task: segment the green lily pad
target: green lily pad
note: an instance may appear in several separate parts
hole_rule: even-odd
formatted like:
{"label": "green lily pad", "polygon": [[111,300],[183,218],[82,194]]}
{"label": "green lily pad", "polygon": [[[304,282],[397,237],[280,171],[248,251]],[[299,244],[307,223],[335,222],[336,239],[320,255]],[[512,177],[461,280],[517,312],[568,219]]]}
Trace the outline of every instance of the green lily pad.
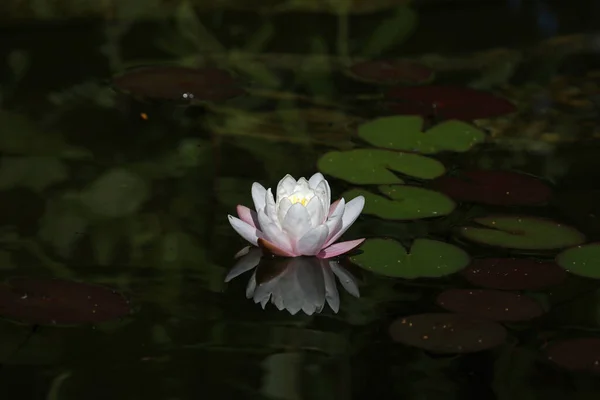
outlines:
{"label": "green lily pad", "polygon": [[453,245],[439,241],[427,239],[416,239],[413,243],[409,252],[398,242],[390,239],[374,238],[367,239],[361,247],[363,253],[350,258],[351,262],[362,268],[378,274],[393,277],[411,279],[424,277],[429,278],[441,277],[452,274],[466,267],[470,261],[469,255],[463,250]]}
{"label": "green lily pad", "polygon": [[342,197],[349,199],[362,194],[365,198],[365,206],[362,213],[376,216],[383,219],[396,220],[411,220],[443,216],[449,214],[455,209],[456,205],[454,201],[442,193],[418,187],[405,185],[385,185],[379,187],[379,190],[388,197],[378,195],[363,189],[352,189],[344,193]]}
{"label": "green lily pad", "polygon": [[590,278],[600,279],[600,243],[592,243],[583,245],[567,249],[560,253],[555,260],[558,265],[573,274]]}
{"label": "green lily pad", "polygon": [[355,149],[347,151],[333,151],[325,154],[318,160],[318,169],[325,174],[356,184],[402,184],[403,180],[391,171],[395,171],[413,177],[421,179],[433,179],[445,174],[445,166],[437,160],[417,154],[408,153],[377,149]]}
{"label": "green lily pad", "polygon": [[475,145],[484,141],[486,137],[484,132],[465,122],[454,120],[445,121],[422,133],[423,118],[418,116],[389,116],[380,118],[364,123],[358,127],[358,135],[364,140],[374,146],[397,150],[410,151],[426,154],[434,154],[444,151],[465,152],[469,150]]}
{"label": "green lily pad", "polygon": [[475,222],[485,227],[461,227],[458,232],[462,237],[475,242],[487,245],[506,248],[525,250],[547,250],[558,249],[578,245],[585,242],[585,236],[574,228],[549,219],[523,216],[501,216],[476,217]]}

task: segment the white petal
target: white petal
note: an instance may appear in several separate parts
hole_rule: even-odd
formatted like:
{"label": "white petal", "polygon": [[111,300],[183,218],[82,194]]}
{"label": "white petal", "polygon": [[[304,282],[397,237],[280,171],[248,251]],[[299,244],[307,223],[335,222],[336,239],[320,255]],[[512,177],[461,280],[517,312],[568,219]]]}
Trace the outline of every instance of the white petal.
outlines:
{"label": "white petal", "polygon": [[264,209],[265,205],[265,198],[266,190],[260,183],[256,182],[254,182],[252,186],[251,192],[256,211],[258,212],[260,210]]}
{"label": "white petal", "polygon": [[320,197],[324,205],[325,209],[325,213],[327,216],[329,208],[331,204],[331,194],[329,185],[327,181],[323,180],[318,184],[316,188],[314,188],[315,194]]}
{"label": "white petal", "polygon": [[308,231],[312,229],[310,216],[306,207],[299,203],[295,203],[288,211],[283,221],[282,226],[283,232],[287,234],[290,239],[292,246],[296,249],[295,243],[297,243]]}
{"label": "white petal", "polygon": [[281,199],[277,205],[277,218],[280,224],[284,224],[283,223],[285,216],[289,210],[292,206],[292,204],[290,200],[286,197],[285,197]]}
{"label": "white petal", "polygon": [[344,288],[348,293],[355,297],[360,297],[360,294],[358,286],[358,280],[345,268],[344,268],[337,262],[332,261],[328,263],[333,272],[337,277]]}
{"label": "white petal", "polygon": [[278,218],[277,220],[276,204],[271,190],[270,188],[266,191],[265,198],[265,212],[270,219],[279,225]]}
{"label": "white petal", "polygon": [[257,242],[258,238],[262,236],[260,231],[239,219],[231,215],[228,215],[229,222],[235,231],[246,240],[257,247]]}
{"label": "white petal", "polygon": [[332,310],[336,313],[339,311],[340,302],[339,295],[336,284],[335,277],[328,264],[323,262],[322,272],[325,285],[325,294],[326,300]]}
{"label": "white petal", "polygon": [[343,225],[339,232],[330,237],[325,245],[327,247],[338,239],[356,220],[362,211],[365,203],[365,198],[362,196],[358,196],[347,203],[344,209],[344,213],[342,217],[342,223]]}
{"label": "white petal", "polygon": [[329,233],[328,239],[327,239],[326,243],[329,243],[330,239],[335,235],[341,230],[343,226],[343,222],[342,218],[344,214],[345,206],[346,206],[344,198],[341,198],[332,214],[329,216],[325,224],[327,225]]}
{"label": "white petal", "polygon": [[291,175],[287,174],[285,177],[280,180],[277,186],[277,190],[276,194],[277,196],[276,201],[278,202],[284,197],[290,196],[293,192],[296,185],[296,181]]}
{"label": "white petal", "polygon": [[234,278],[256,267],[260,261],[262,255],[262,251],[257,248],[253,248],[246,255],[239,259],[236,263],[230,270],[225,278],[225,282],[228,282]]}
{"label": "white petal", "polygon": [[319,172],[316,173],[310,177],[309,182],[310,187],[313,189],[315,189],[320,182],[325,180],[324,176]]}
{"label": "white petal", "polygon": [[328,235],[328,229],[326,225],[321,225],[309,231],[297,242],[296,249],[298,253],[303,255],[310,256],[316,255],[323,247]]}
{"label": "white petal", "polygon": [[294,253],[292,248],[291,243],[288,237],[266,214],[263,210],[258,212],[258,217],[259,223],[262,229],[261,233],[264,237],[266,239],[281,249],[289,253]]}
{"label": "white petal", "polygon": [[303,293],[303,302],[302,309],[307,315],[311,315],[316,312],[319,312],[323,309],[325,301],[325,284],[321,270],[321,265],[318,259],[301,257],[296,259],[300,261],[297,265],[297,273],[296,275]]}
{"label": "white petal", "polygon": [[311,227],[315,227],[325,222],[325,218],[326,216],[322,201],[318,196],[314,196],[308,203],[306,206],[306,209],[310,217],[310,221]]}

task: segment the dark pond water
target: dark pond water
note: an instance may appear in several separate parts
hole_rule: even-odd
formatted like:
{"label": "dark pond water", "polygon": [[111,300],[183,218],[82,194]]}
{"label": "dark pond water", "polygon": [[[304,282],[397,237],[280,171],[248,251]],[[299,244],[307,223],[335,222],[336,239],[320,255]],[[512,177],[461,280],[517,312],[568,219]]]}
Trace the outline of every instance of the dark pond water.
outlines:
{"label": "dark pond water", "polygon": [[[596,31],[600,8],[592,1],[573,4],[540,1],[456,2],[432,0],[349,17],[295,12],[273,15],[228,11],[194,14],[185,2],[162,10],[133,4],[113,12],[128,17],[107,22],[71,18],[41,22],[4,19],[1,38],[0,114],[0,385],[3,399],[108,400],[254,399],[590,399],[600,395],[600,221],[600,38]],[[282,180],[288,174],[311,182]],[[274,204],[262,189],[272,188]]]}

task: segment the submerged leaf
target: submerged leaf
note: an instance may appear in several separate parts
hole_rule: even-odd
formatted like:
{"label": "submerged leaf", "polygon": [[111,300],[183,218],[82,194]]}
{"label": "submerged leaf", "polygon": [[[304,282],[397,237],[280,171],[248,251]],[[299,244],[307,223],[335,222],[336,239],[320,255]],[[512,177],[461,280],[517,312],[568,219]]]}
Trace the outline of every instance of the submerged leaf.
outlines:
{"label": "submerged leaf", "polygon": [[396,320],[389,328],[390,335],[394,341],[427,350],[434,353],[449,354],[456,354],[476,352],[496,347],[506,340],[507,332],[501,325],[495,322],[452,313],[433,313],[429,314],[422,314],[405,317]]}
{"label": "submerged leaf", "polygon": [[516,108],[513,104],[506,100],[486,92],[468,88],[447,86],[424,86],[420,87],[396,87],[389,90],[386,94],[386,98],[392,101],[386,105],[393,113],[405,115],[439,116],[445,119],[454,119],[468,121],[479,119],[496,117],[514,112]]}
{"label": "submerged leaf", "polygon": [[131,312],[129,301],[122,295],[114,290],[99,286],[85,283],[56,279],[34,278],[13,278],[6,283],[0,285],[0,316],[31,324],[46,325],[68,325],[106,322],[128,316]]}

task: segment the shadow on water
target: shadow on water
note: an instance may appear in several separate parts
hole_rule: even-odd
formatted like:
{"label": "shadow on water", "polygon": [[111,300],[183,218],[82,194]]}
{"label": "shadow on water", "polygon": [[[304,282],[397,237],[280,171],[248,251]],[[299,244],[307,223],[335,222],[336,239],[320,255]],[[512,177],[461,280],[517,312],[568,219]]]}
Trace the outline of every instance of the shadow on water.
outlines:
{"label": "shadow on water", "polygon": [[[150,4],[101,2],[84,7],[60,0],[26,3],[9,1],[1,16],[0,155],[0,390],[10,400],[251,398],[256,399],[455,399],[587,398],[599,394],[600,330],[598,323],[600,264],[600,142],[600,36],[594,31],[600,10],[595,2],[391,0],[337,2],[228,0],[221,3],[187,1]],[[313,177],[306,185],[301,180],[278,184],[285,175]],[[254,182],[273,189],[273,204],[265,193]],[[237,252],[250,241],[260,246]],[[363,210],[351,199],[365,198]]]}

